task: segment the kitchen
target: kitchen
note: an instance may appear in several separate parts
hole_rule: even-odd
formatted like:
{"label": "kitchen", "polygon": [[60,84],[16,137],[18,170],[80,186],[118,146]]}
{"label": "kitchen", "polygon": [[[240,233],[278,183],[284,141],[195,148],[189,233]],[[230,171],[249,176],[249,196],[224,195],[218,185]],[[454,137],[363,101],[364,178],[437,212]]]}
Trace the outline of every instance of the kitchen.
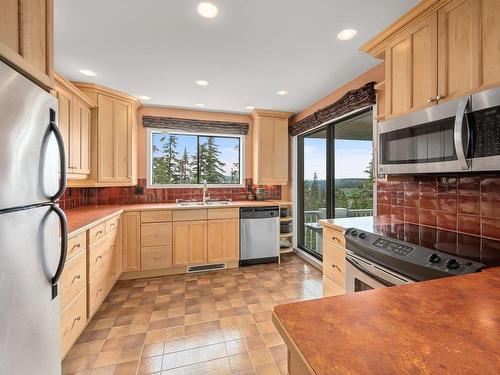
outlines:
{"label": "kitchen", "polygon": [[1,140],[0,251],[0,320],[6,331],[0,337],[0,373],[19,374],[211,374],[462,373],[493,374],[499,371],[500,205],[500,33],[498,0],[432,0],[331,2],[257,3],[250,5],[224,1],[202,2],[101,2],[1,0],[0,11],[0,124]]}

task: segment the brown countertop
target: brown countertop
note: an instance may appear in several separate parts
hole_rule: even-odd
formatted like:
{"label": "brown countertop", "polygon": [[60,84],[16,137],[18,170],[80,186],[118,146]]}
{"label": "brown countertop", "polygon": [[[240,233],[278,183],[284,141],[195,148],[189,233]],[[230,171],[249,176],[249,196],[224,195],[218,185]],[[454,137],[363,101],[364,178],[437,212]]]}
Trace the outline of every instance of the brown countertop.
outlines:
{"label": "brown countertop", "polygon": [[299,350],[312,373],[319,374],[498,374],[500,370],[500,266],[478,273],[344,295],[277,306],[274,308],[273,319],[285,341]]}
{"label": "brown countertop", "polygon": [[229,204],[223,205],[197,206],[180,206],[174,203],[135,204],[123,205],[110,205],[88,206],[67,210],[65,212],[68,222],[68,231],[69,235],[74,235],[88,229],[88,228],[101,222],[115,215],[125,211],[161,210],[175,209],[179,210],[222,208],[232,208],[277,205],[288,205],[292,202],[284,201],[234,201]]}

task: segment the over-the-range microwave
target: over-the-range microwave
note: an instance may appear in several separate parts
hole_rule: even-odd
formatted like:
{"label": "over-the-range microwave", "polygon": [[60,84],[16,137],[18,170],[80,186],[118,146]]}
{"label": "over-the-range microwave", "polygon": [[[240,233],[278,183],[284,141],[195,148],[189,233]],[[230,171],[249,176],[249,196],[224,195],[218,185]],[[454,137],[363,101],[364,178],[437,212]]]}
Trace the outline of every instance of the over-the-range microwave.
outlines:
{"label": "over-the-range microwave", "polygon": [[385,121],[378,124],[378,133],[379,151],[378,170],[380,174],[407,174],[444,173],[476,171],[500,171],[500,88],[487,90],[431,107],[403,116]]}

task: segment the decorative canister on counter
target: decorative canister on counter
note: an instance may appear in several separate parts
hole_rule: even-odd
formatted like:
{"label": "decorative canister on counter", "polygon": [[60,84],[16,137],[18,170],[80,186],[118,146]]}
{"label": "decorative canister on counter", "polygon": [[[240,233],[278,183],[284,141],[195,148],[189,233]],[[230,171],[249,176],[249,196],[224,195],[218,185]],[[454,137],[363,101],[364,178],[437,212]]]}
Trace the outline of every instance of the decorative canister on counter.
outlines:
{"label": "decorative canister on counter", "polygon": [[247,200],[252,201],[256,199],[255,195],[253,191],[249,191],[247,194]]}
{"label": "decorative canister on counter", "polygon": [[258,187],[255,192],[256,200],[258,201],[262,201],[266,200],[269,196],[269,191],[261,186]]}

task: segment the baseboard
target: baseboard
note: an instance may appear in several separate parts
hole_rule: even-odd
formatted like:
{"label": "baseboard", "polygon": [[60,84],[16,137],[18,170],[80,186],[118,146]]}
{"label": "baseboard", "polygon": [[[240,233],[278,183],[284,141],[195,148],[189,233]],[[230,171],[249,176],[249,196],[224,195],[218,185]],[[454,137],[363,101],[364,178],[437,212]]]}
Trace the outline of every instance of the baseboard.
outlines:
{"label": "baseboard", "polygon": [[323,263],[319,260],[310,255],[304,251],[299,249],[295,248],[294,253],[299,257],[311,265],[321,271],[323,270]]}

